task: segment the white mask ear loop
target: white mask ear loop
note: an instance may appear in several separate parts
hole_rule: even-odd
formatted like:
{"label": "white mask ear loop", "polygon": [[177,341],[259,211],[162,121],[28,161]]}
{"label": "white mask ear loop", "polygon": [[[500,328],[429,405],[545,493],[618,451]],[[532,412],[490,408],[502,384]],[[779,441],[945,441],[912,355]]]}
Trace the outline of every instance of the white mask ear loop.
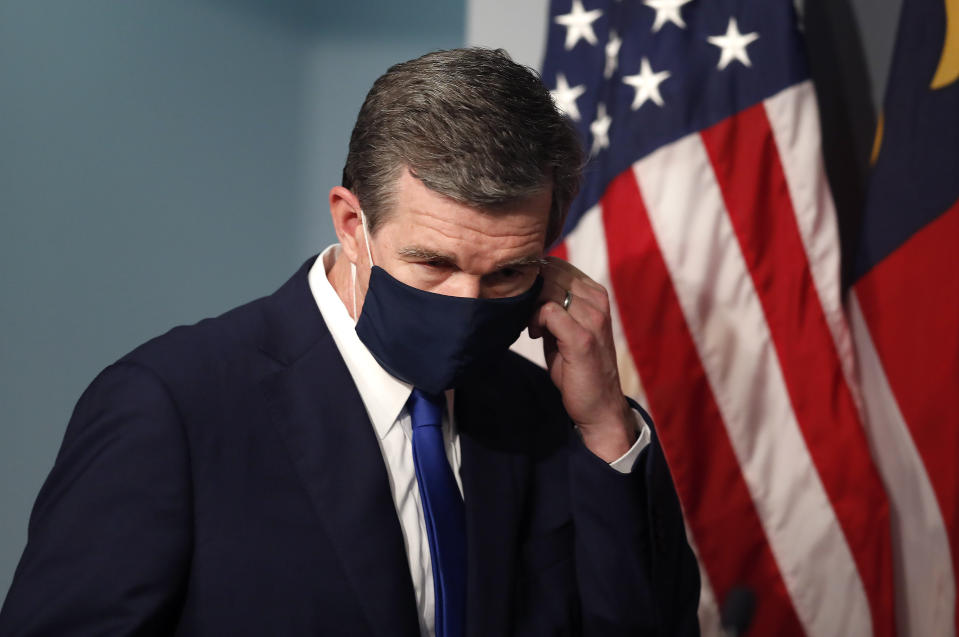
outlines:
{"label": "white mask ear loop", "polygon": [[351,278],[352,298],[352,302],[353,310],[352,315],[355,325],[358,320],[357,312],[356,307],[356,266],[351,262],[350,266],[351,268]]}
{"label": "white mask ear loop", "polygon": [[[351,277],[352,297],[353,313],[354,323],[358,322],[358,317],[356,303],[356,268],[355,264],[351,262]],[[364,239],[371,267],[373,266],[373,261],[369,241],[369,236],[365,214],[360,209],[360,215],[364,233]]]}
{"label": "white mask ear loop", "polygon": [[360,210],[361,221],[364,231],[364,236],[371,268],[374,264],[373,263],[369,239],[369,234],[366,217],[362,210]]}

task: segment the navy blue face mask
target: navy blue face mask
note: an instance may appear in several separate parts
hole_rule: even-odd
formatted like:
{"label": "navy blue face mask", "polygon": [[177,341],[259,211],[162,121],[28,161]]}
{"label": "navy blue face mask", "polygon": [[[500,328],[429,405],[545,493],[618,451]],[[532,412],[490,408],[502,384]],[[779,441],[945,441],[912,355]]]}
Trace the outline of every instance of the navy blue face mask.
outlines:
{"label": "navy blue face mask", "polygon": [[[355,328],[360,339],[381,366],[394,376],[428,393],[436,394],[454,387],[468,375],[481,371],[491,362],[503,355],[524,329],[537,306],[543,282],[539,275],[527,292],[512,297],[488,299],[448,296],[425,291],[402,283],[378,266],[371,265],[370,279],[363,307]],[[365,215],[360,211],[368,257],[373,264]],[[356,317],[355,270],[353,266],[353,313]]]}
{"label": "navy blue face mask", "polygon": [[455,386],[466,376],[481,370],[504,353],[524,329],[537,306],[543,280],[539,275],[530,289],[520,295],[504,298],[483,299],[448,296],[424,291],[400,282],[378,266],[373,266],[363,308],[355,329],[360,339],[382,367],[394,376],[434,395]]}

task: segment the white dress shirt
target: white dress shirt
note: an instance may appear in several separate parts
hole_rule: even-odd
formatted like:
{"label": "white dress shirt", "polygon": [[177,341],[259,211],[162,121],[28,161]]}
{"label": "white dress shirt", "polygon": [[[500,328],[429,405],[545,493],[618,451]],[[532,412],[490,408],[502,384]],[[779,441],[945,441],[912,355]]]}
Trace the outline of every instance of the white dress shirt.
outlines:
{"label": "white dress shirt", "polygon": [[[332,244],[319,256],[310,270],[308,278],[311,292],[354,381],[376,434],[388,473],[391,489],[405,544],[418,612],[421,634],[425,637],[433,637],[435,617],[433,580],[428,538],[412,456],[412,426],[406,403],[412,391],[412,386],[394,377],[381,367],[356,334],[354,321],[326,276],[335,261],[340,246]],[[442,424],[447,456],[462,494],[462,485],[459,473],[461,461],[459,440],[453,417],[453,390],[447,390],[447,407]],[[637,412],[636,416],[640,434],[631,450],[609,465],[622,473],[630,472],[638,455],[650,440],[649,430]]]}

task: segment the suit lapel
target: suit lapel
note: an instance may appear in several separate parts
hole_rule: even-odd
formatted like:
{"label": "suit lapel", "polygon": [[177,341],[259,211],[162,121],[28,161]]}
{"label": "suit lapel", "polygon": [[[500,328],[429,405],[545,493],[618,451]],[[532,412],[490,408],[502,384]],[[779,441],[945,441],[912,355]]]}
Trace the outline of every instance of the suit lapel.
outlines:
{"label": "suit lapel", "polygon": [[466,503],[466,517],[468,545],[467,634],[471,637],[508,634],[513,613],[511,608],[514,565],[517,557],[519,527],[528,480],[527,464],[521,451],[522,441],[516,438],[525,429],[517,420],[517,406],[491,385],[474,383],[457,389],[455,405],[457,427],[459,431],[462,457],[461,475]]}
{"label": "suit lapel", "polygon": [[[274,348],[277,359],[294,358],[285,368],[265,378],[262,383],[275,424],[286,444],[297,471],[339,557],[348,579],[367,615],[375,635],[398,635],[414,637],[419,634],[416,606],[406,553],[382,455],[373,429],[352,378],[316,308],[306,282],[305,271],[301,269],[302,278],[291,291],[289,284],[275,296],[279,306],[273,316],[272,341],[288,347]],[[288,336],[278,331],[289,313],[297,317],[299,332]],[[308,340],[314,343],[300,355],[291,352]],[[303,321],[302,312],[315,316],[315,321]]]}

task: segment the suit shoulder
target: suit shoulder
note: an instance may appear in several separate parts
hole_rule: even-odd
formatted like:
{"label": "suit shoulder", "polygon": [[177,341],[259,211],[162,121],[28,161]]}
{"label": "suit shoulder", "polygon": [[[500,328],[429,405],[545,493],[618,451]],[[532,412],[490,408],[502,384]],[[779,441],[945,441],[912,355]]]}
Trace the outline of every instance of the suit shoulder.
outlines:
{"label": "suit shoulder", "polygon": [[164,377],[166,371],[175,369],[182,370],[190,364],[202,366],[213,361],[226,359],[246,351],[255,351],[261,338],[265,323],[264,310],[268,297],[263,297],[227,311],[217,317],[205,318],[193,324],[176,326],[165,333],[149,340],[122,357],[119,362],[133,363],[152,369]]}
{"label": "suit shoulder", "polygon": [[311,257],[275,292],[232,309],[216,317],[204,319],[192,325],[178,326],[136,348],[119,360],[149,369],[177,396],[184,400],[202,403],[209,391],[224,391],[234,396],[242,394],[266,374],[277,369],[310,348],[323,333],[325,326],[308,284],[308,272],[314,261]]}
{"label": "suit shoulder", "polygon": [[159,372],[177,373],[186,366],[202,367],[217,361],[233,361],[253,356],[277,359],[293,357],[308,348],[324,330],[323,322],[308,283],[308,273],[316,258],[312,257],[303,264],[296,273],[274,292],[239,306],[216,317],[202,320],[192,325],[176,327],[138,347],[121,359],[154,368]]}

